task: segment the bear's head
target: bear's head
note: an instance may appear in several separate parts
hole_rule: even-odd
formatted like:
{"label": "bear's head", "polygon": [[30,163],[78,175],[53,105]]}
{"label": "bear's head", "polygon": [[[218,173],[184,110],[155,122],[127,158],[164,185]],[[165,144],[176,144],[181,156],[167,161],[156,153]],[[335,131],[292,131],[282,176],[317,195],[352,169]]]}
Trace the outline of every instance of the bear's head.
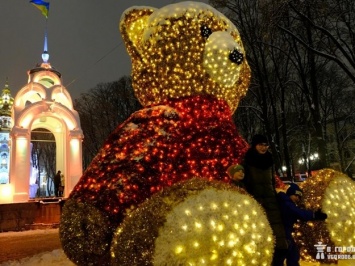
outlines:
{"label": "bear's head", "polygon": [[226,100],[233,113],[237,107],[240,100],[246,93],[250,80],[250,69],[247,62],[241,38],[237,29],[224,15],[207,4],[189,1],[169,5],[159,9],[148,7],[133,7],[125,11],[120,20],[120,30],[132,61],[132,82],[137,97],[143,106],[158,104],[167,99],[199,95],[212,95],[219,99]]}

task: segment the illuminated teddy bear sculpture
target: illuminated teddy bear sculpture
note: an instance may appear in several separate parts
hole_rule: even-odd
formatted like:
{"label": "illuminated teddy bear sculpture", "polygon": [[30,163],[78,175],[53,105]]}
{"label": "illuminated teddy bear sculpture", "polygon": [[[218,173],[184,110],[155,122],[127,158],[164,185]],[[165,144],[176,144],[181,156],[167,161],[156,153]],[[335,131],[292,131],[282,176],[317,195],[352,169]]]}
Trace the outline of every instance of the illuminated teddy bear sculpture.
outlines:
{"label": "illuminated teddy bear sculpture", "polygon": [[[246,93],[250,79],[250,73],[241,39],[237,29],[223,14],[203,3],[183,2],[158,9],[147,7],[134,7],[126,10],[121,19],[120,29],[132,61],[132,80],[135,93],[144,108],[134,113],[108,137],[102,148],[86,170],[64,205],[60,226],[60,236],[63,248],[67,256],[78,265],[150,265],[154,264],[181,265],[186,263],[237,264],[269,265],[273,251],[273,241],[270,227],[260,206],[245,191],[230,186],[226,170],[229,165],[240,162],[248,147],[232,122],[232,115],[241,99]],[[173,233],[175,225],[178,231]]]}

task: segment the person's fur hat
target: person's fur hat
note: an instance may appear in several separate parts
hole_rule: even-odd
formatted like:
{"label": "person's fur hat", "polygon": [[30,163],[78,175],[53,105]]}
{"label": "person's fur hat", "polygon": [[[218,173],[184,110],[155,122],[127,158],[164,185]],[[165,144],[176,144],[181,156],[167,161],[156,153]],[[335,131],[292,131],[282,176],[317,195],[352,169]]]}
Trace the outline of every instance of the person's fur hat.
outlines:
{"label": "person's fur hat", "polygon": [[228,174],[232,177],[233,177],[235,173],[241,170],[245,171],[244,170],[244,167],[242,165],[238,164],[233,164],[235,165],[231,165],[227,170]]}
{"label": "person's fur hat", "polygon": [[303,193],[299,186],[296,184],[295,183],[291,183],[289,188],[287,189],[286,194],[289,196],[293,195],[297,195],[301,197],[302,197]]}
{"label": "person's fur hat", "polygon": [[257,135],[254,135],[252,139],[252,143],[251,143],[254,148],[257,144],[265,143],[268,143],[268,141],[266,137],[266,136],[259,134],[255,134]]}

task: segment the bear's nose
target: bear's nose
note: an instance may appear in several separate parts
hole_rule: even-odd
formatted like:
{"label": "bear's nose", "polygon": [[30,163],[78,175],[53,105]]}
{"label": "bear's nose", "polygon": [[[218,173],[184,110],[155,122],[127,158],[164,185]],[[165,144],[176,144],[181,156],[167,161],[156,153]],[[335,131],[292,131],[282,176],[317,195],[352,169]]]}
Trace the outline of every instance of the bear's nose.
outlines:
{"label": "bear's nose", "polygon": [[202,25],[200,28],[202,37],[207,38],[212,34],[212,30],[208,27],[206,25]]}
{"label": "bear's nose", "polygon": [[230,52],[229,57],[229,59],[230,61],[239,65],[242,63],[244,57],[242,53],[241,53],[236,49],[234,49],[234,50]]}

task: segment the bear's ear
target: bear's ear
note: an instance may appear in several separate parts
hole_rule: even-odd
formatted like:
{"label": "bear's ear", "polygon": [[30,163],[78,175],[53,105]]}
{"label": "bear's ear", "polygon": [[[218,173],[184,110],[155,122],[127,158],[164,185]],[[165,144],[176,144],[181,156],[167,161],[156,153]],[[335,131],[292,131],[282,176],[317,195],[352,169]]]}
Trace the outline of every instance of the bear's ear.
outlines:
{"label": "bear's ear", "polygon": [[142,44],[143,34],[144,30],[147,25],[147,21],[149,17],[156,9],[151,7],[132,7],[126,10],[125,10],[121,17],[120,22],[120,30],[122,37],[124,41],[129,54],[133,57],[140,57]]}

